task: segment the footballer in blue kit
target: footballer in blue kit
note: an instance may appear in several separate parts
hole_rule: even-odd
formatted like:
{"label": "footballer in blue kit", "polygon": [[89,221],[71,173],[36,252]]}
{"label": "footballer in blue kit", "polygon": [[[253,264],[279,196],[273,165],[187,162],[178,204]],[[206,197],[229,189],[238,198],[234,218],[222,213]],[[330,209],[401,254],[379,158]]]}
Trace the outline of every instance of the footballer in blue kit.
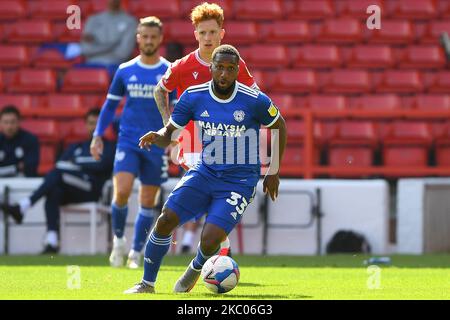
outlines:
{"label": "footballer in blue kit", "polygon": [[149,132],[140,139],[140,147],[150,150],[156,146],[165,147],[174,139],[173,133],[182,128],[191,120],[196,121],[201,130],[203,147],[201,160],[183,176],[168,198],[146,245],[144,260],[144,274],[141,282],[129,289],[124,293],[153,293],[156,279],[162,260],[169,248],[173,231],[180,225],[199,215],[207,213],[197,254],[184,273],[175,284],[174,292],[190,292],[198,279],[203,265],[209,257],[218,253],[221,243],[241,219],[247,206],[252,202],[260,175],[259,146],[259,130],[261,125],[268,127],[277,138],[272,139],[274,146],[269,173],[264,177],[263,188],[274,202],[278,194],[279,178],[277,165],[281,162],[286,142],[286,128],[284,120],[278,109],[264,93],[252,89],[236,81],[239,68],[239,52],[231,45],[221,45],[213,51],[211,64],[212,80],[203,84],[189,87],[181,96],[166,126],[157,132]]}
{"label": "footballer in blue kit", "polygon": [[91,145],[91,154],[97,158],[103,149],[101,137],[114,118],[115,112],[122,98],[126,97],[126,102],[121,116],[118,140],[114,163],[114,175],[113,179],[114,193],[112,204],[112,224],[114,235],[113,247],[110,257],[111,266],[118,267],[123,265],[126,249],[126,241],[124,233],[128,211],[128,200],[131,193],[135,177],[139,177],[141,184],[139,194],[140,207],[136,220],[134,237],[131,250],[128,255],[127,266],[131,268],[138,268],[142,249],[149,233],[154,216],[159,214],[154,209],[159,199],[160,185],[167,180],[168,161],[164,148],[154,147],[150,153],[138,147],[139,138],[150,130],[157,130],[163,126],[163,120],[158,109],[153,95],[156,85],[171,63],[159,55],[158,50],[162,40],[162,23],[157,17],[148,17],[140,20],[137,31],[137,40],[141,54],[128,62],[121,64],[116,72],[108,92],[106,101],[103,105]]}

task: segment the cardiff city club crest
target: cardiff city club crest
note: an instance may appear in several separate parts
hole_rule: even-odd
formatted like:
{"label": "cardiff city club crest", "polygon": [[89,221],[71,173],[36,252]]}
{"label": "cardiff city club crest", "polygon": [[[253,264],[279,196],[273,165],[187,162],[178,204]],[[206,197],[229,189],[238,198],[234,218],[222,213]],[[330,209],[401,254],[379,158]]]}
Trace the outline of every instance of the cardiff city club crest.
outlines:
{"label": "cardiff city club crest", "polygon": [[238,110],[233,113],[234,119],[238,122],[242,122],[244,119],[245,115],[244,111],[240,110]]}

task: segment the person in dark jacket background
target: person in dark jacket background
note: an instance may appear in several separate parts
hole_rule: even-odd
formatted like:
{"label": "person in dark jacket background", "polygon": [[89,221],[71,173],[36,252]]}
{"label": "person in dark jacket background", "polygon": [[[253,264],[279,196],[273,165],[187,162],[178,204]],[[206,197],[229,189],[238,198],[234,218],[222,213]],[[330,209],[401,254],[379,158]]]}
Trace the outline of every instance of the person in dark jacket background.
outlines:
{"label": "person in dark jacket background", "polygon": [[37,137],[31,133],[20,128],[20,124],[21,116],[19,111],[14,105],[5,105],[0,112],[0,177],[10,177],[19,176],[32,177],[37,176],[37,171],[39,163],[39,142]]}
{"label": "person in dark jacket background", "polygon": [[44,177],[44,182],[33,192],[31,196],[20,200],[18,204],[9,205],[5,203],[1,206],[4,212],[12,216],[16,223],[21,224],[28,209],[32,207],[40,198],[46,197],[45,204],[45,208],[47,227],[47,232],[44,245],[45,247],[43,253],[57,253],[59,250],[59,226],[60,206],[65,204],[98,201],[101,195],[104,183],[111,177],[115,151],[115,143],[106,140],[104,148],[100,161],[96,161],[90,154],[90,146],[92,135],[96,126],[99,114],[99,109],[90,109],[85,117],[87,130],[89,135],[87,140],[77,143],[71,144],[65,151],[57,162],[55,168]]}

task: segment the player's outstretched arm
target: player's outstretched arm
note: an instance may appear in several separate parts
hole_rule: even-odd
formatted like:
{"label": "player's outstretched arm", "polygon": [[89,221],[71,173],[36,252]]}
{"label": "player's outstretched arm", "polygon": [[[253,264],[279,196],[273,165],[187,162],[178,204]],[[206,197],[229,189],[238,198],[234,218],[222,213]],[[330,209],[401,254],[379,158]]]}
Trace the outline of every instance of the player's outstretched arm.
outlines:
{"label": "player's outstretched arm", "polygon": [[139,143],[139,147],[142,148],[149,149],[153,144],[159,146],[157,147],[166,148],[171,142],[173,132],[178,129],[170,123],[167,123],[165,127],[156,132],[152,131],[148,132],[140,138]]}
{"label": "player's outstretched arm", "polygon": [[[276,122],[269,128],[271,130],[272,140],[271,138],[272,143],[271,164],[267,174],[266,175],[263,182],[263,192],[268,193],[274,202],[278,195],[279,181],[279,171],[285,148],[286,144],[286,126],[284,118],[280,115]],[[274,157],[278,157],[275,160]]]}
{"label": "player's outstretched arm", "polygon": [[164,126],[168,123],[170,115],[169,102],[169,98],[168,91],[167,91],[158,83],[154,91],[154,98],[163,121]]}

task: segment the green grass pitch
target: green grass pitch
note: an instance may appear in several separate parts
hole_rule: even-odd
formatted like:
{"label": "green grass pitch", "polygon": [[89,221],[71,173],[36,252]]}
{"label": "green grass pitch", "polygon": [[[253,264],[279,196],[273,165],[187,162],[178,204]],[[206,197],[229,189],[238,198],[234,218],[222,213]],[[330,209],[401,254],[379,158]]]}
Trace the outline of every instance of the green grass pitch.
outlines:
{"label": "green grass pitch", "polygon": [[[240,282],[234,290],[222,295],[214,295],[207,290],[200,280],[190,294],[172,294],[172,287],[192,257],[188,256],[167,256],[160,271],[156,288],[157,293],[153,295],[125,295],[121,293],[138,282],[142,276],[142,270],[114,269],[110,267],[106,256],[0,256],[0,299],[92,299],[99,300],[122,299],[175,299],[179,300],[186,299],[281,299],[285,300],[360,299],[450,299],[450,254],[416,256],[392,255],[392,266],[382,266],[377,270],[370,270],[362,263],[368,256],[360,255],[335,255],[319,257],[311,256],[234,256],[240,268],[241,276]],[[67,267],[74,265],[79,266],[80,274],[79,288],[70,289],[68,285],[77,285],[74,275]]]}

